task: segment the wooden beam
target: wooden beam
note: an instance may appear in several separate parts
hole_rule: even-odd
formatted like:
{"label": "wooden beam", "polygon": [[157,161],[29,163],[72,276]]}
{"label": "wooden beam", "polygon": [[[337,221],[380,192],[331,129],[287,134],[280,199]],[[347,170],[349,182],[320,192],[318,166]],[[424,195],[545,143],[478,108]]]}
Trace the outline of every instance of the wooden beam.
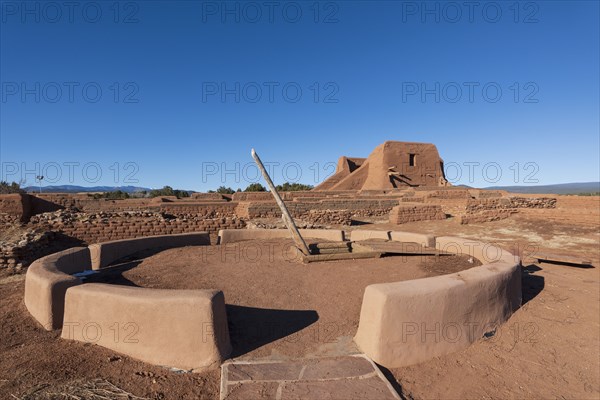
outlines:
{"label": "wooden beam", "polygon": [[592,266],[592,261],[590,260],[572,256],[558,254],[543,252],[538,252],[532,257],[538,260],[538,262],[542,262],[546,261],[554,263],[566,264],[586,266]]}
{"label": "wooden beam", "polygon": [[302,256],[303,262],[306,263],[325,261],[348,260],[356,259],[375,258],[379,258],[382,256],[382,252],[372,251],[365,251],[367,252],[345,253],[321,254],[314,255]]}
{"label": "wooden beam", "polygon": [[274,198],[282,212],[283,221],[290,232],[295,243],[299,250],[306,256],[311,254],[309,249],[301,235],[289,212],[283,201],[279,195],[271,179],[257,153],[252,148],[251,153],[253,158],[261,171],[264,178],[267,183]]}

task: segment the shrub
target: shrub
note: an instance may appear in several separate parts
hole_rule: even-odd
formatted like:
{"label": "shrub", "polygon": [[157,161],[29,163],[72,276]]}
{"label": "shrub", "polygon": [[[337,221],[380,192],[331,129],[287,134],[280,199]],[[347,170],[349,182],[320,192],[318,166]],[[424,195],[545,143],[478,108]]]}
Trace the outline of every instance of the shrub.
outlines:
{"label": "shrub", "polygon": [[243,191],[246,192],[265,192],[267,191],[265,187],[259,183],[252,183]]}

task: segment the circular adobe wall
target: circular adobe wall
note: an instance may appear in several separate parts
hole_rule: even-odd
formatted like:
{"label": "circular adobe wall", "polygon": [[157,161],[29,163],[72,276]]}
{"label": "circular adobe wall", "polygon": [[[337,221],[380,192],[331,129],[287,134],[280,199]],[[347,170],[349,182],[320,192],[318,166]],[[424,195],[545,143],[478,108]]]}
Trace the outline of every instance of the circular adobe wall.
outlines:
{"label": "circular adobe wall", "polygon": [[130,287],[98,283],[82,284],[81,279],[70,275],[92,269],[101,269],[118,259],[142,250],[154,248],[169,248],[193,245],[207,245],[211,243],[207,232],[189,234],[156,236],[93,244],[88,248],[73,248],[37,260],[28,269],[25,286],[25,304],[30,313],[47,330],[62,328],[61,338],[94,343],[152,364],[168,366],[188,370],[200,370],[218,367],[231,351],[223,293],[219,290],[171,290]]}
{"label": "circular adobe wall", "polygon": [[[231,352],[223,292],[219,290],[174,290],[127,287],[97,283],[82,284],[81,280],[71,274],[91,269],[100,269],[125,256],[145,249],[211,244],[207,233],[148,237],[95,244],[85,248],[74,248],[39,259],[28,268],[25,287],[25,303],[30,313],[48,330],[62,328],[62,338],[95,343],[153,364],[166,365],[188,370],[199,370],[218,366]],[[520,259],[493,245],[461,238],[443,237],[405,232],[369,231],[352,231],[351,240],[375,238],[417,243],[425,247],[436,247],[444,251],[469,255],[480,260],[484,265],[454,274],[399,282],[370,285],[365,288],[357,333],[354,339],[360,349],[375,361],[387,367],[405,366],[465,348],[506,321],[521,304]],[[257,238],[287,237],[287,230],[224,230],[219,233],[222,243]],[[334,240],[344,238],[342,231],[315,231],[305,236]],[[115,341],[115,328],[121,333]]]}

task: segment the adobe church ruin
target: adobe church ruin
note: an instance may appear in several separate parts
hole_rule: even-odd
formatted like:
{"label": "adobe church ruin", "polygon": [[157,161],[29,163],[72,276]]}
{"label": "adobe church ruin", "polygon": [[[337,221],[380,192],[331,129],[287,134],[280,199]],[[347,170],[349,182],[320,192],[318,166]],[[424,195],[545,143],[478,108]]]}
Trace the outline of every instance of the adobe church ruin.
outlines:
{"label": "adobe church ruin", "polygon": [[425,143],[387,141],[375,148],[368,158],[351,158],[343,156],[339,159],[335,174],[316,187],[315,190],[379,190],[406,187],[429,186],[449,186],[444,174],[443,161],[440,157],[435,144]]}

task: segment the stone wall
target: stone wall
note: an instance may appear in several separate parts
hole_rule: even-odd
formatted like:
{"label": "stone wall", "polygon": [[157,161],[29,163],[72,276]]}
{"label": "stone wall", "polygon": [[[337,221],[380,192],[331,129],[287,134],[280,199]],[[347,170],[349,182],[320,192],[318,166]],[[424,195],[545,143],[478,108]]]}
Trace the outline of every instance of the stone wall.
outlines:
{"label": "stone wall", "polygon": [[352,212],[345,210],[310,210],[308,215],[303,216],[303,220],[312,224],[333,225],[344,225],[349,226],[352,221]]}
{"label": "stone wall", "polygon": [[34,260],[49,253],[50,242],[55,238],[55,232],[37,232],[34,230],[29,230],[15,236],[10,240],[3,240],[0,244],[0,268],[9,268],[11,271],[18,272],[29,265]]}
{"label": "stone wall", "polygon": [[[366,199],[325,199],[320,201],[302,201],[304,202],[294,201],[286,202],[286,206],[294,218],[303,219],[308,218],[310,221],[311,215],[323,215],[327,212],[332,213],[332,218],[334,218],[333,214],[340,215],[338,211],[348,211],[352,217],[368,217],[387,216],[393,207],[399,204],[398,199],[384,199],[380,200]],[[255,202],[240,202],[236,208],[235,212],[238,217],[247,219],[277,217],[281,216],[281,211],[275,202],[271,201],[257,201]],[[313,211],[321,211],[319,214]]]}
{"label": "stone wall", "polygon": [[222,194],[218,193],[217,193],[191,193],[191,198],[195,200],[210,201],[229,201],[231,196],[227,197]]}
{"label": "stone wall", "polygon": [[146,236],[186,233],[206,231],[215,239],[219,229],[239,229],[245,227],[245,222],[239,218],[231,217],[208,218],[195,215],[172,217],[164,214],[146,211],[108,213],[104,212],[94,213],[81,213],[63,210],[55,212],[37,215],[32,217],[29,224],[48,231],[57,232],[69,237],[78,239],[87,244],[114,240],[127,239]]}
{"label": "stone wall", "polygon": [[488,222],[499,220],[507,218],[516,213],[521,209],[551,209],[556,208],[557,199],[548,197],[506,197],[504,198],[484,198],[468,200],[464,215],[461,216],[461,224]]}
{"label": "stone wall", "polygon": [[511,202],[514,208],[534,208],[549,209],[556,208],[557,200],[556,198],[548,197],[510,197]]}
{"label": "stone wall", "polygon": [[494,198],[503,197],[507,195],[507,191],[493,190],[480,190],[474,189],[476,190],[471,190],[469,191],[473,197],[482,199],[487,198]]}
{"label": "stone wall", "polygon": [[400,224],[417,221],[436,220],[441,220],[446,218],[445,214],[442,210],[441,206],[437,205],[428,205],[413,203],[403,203],[393,208],[389,215],[389,222],[393,224]]}
{"label": "stone wall", "polygon": [[427,194],[426,198],[454,199],[469,199],[472,197],[468,190],[456,189],[450,190],[436,190],[431,192]]}

